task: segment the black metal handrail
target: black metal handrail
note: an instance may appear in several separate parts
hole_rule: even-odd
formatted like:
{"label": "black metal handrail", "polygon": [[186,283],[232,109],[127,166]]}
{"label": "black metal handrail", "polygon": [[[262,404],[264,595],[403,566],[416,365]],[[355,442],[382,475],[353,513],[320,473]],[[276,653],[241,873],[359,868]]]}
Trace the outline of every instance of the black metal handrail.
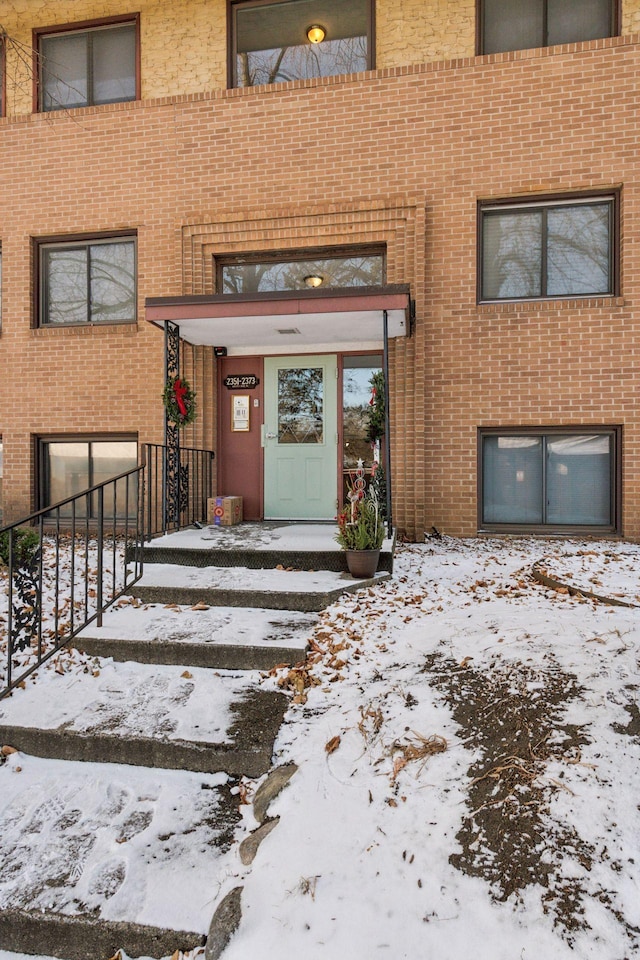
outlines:
{"label": "black metal handrail", "polygon": [[6,629],[1,645],[6,648],[6,657],[0,658],[0,699],[16,687],[94,620],[101,626],[104,610],[127,591],[142,576],[142,507],[144,462],[136,467],[0,529],[0,551],[3,556],[7,598]]}
{"label": "black metal handrail", "polygon": [[[148,541],[155,535],[167,533],[195,523],[207,521],[207,499],[212,496],[214,451],[179,446],[179,475],[170,482],[169,474],[172,468],[170,452],[168,446],[156,444],[145,444],[145,458],[146,462],[144,516],[145,537]],[[168,510],[168,501],[172,495],[178,500]]]}
{"label": "black metal handrail", "polygon": [[168,452],[165,446],[148,444],[143,447],[140,465],[0,529],[0,553],[6,585],[7,605],[4,636],[0,612],[0,655],[0,691],[1,700],[94,621],[101,627],[103,612],[117,599],[128,592],[143,574],[143,543],[154,535],[206,520],[207,500],[211,493],[213,452],[191,448],[180,449],[180,507],[169,527],[166,520]]}

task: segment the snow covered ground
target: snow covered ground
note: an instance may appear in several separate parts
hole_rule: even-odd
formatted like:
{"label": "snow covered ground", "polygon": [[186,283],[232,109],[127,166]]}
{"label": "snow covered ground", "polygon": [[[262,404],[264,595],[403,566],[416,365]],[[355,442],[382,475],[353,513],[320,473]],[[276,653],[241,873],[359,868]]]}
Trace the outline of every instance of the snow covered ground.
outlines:
{"label": "snow covered ground", "polygon": [[[640,546],[619,542],[517,539],[442,540],[399,548],[393,579],[355,595],[347,595],[321,615],[306,664],[265,677],[264,684],[292,690],[292,703],[276,745],[276,763],[298,763],[298,772],[268,810],[281,821],[261,845],[251,868],[237,861],[223,881],[221,892],[243,884],[241,924],[224,955],[224,960],[303,958],[483,960],[630,960],[640,948]],[[549,575],[583,589],[637,603],[639,608],[610,606],[543,586],[529,575],[537,560]],[[256,826],[250,805],[243,805],[238,840]],[[50,696],[60,679],[53,666],[37,684]],[[83,669],[74,659],[63,664],[65,670]],[[0,951],[0,960],[18,959]]]}

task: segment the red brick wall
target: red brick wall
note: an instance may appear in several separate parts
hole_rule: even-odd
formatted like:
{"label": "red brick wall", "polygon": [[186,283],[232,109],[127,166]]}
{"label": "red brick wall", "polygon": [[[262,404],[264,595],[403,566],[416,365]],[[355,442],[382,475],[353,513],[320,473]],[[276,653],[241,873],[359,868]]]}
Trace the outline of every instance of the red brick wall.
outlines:
{"label": "red brick wall", "polygon": [[[388,281],[411,283],[418,310],[413,339],[392,344],[392,375],[396,521],[412,537],[434,525],[446,532],[465,535],[476,531],[476,432],[479,425],[624,425],[624,533],[640,537],[639,427],[637,405],[639,245],[636,241],[640,211],[637,144],[637,79],[640,68],[639,36],[557,48],[382,71],[372,74],[106,107],[0,121],[0,184],[3,261],[3,323],[0,358],[10,385],[0,393],[0,424],[5,451],[4,518],[27,511],[32,477],[32,437],[41,433],[136,432],[142,440],[162,440],[162,333],[144,322],[144,297],[210,291],[213,253],[372,241],[388,243]],[[620,298],[477,307],[476,302],[476,207],[478,199],[621,187],[622,294]],[[31,237],[112,229],[138,230],[139,324],[91,329],[32,330]],[[216,444],[211,352],[201,349],[185,356],[185,369],[205,406],[191,438],[199,444]]]}

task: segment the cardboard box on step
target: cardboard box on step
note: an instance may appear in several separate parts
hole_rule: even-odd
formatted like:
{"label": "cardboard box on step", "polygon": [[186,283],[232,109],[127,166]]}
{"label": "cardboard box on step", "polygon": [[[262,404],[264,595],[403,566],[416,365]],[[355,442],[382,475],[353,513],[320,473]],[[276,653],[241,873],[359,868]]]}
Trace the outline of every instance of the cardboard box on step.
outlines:
{"label": "cardboard box on step", "polygon": [[234,525],[242,522],[243,516],[243,504],[242,497],[234,496],[221,496],[223,497],[209,498],[207,501],[207,523],[214,525]]}

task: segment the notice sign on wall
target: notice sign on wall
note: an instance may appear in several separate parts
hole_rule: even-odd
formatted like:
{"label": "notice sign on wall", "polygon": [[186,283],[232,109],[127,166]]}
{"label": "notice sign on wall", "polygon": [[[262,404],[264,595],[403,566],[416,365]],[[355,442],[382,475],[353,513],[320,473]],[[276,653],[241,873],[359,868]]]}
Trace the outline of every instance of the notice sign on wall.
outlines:
{"label": "notice sign on wall", "polygon": [[231,428],[233,432],[248,432],[250,429],[250,414],[249,395],[232,395],[232,405]]}

